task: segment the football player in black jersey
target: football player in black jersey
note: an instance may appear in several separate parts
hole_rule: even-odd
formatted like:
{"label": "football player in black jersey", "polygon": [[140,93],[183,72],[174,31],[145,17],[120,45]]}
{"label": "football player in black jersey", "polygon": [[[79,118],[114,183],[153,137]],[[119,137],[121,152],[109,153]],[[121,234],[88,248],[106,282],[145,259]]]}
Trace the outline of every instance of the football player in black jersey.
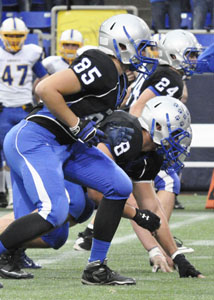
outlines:
{"label": "football player in black jersey", "polygon": [[[159,64],[155,72],[145,80],[141,75],[138,76],[132,87],[132,91],[126,104],[127,107],[130,107],[130,113],[139,116],[146,102],[150,99],[158,95],[169,95],[181,100],[183,102],[184,90],[183,77],[192,75],[197,62],[197,57],[202,50],[201,45],[199,45],[195,36],[191,33],[187,31],[178,29],[180,30],[173,30],[162,36],[158,43],[159,53]],[[155,186],[159,198],[166,214],[168,221],[174,207],[175,195],[180,194],[180,179],[177,173],[171,168],[169,168],[167,173],[163,170],[161,170],[155,179]],[[178,249],[184,253],[189,253],[195,251],[191,248],[182,246]],[[140,230],[137,234],[141,241],[141,242],[145,241],[145,234]],[[139,229],[133,223],[133,225],[136,231]]]}
{"label": "football player in black jersey", "polygon": [[[23,199],[23,203],[29,203],[29,213],[13,222],[0,236],[0,254],[8,249],[12,249],[63,224],[68,214],[69,207],[64,182],[64,177],[81,185],[90,187],[102,192],[104,196],[99,206],[95,221],[94,238],[89,263],[83,273],[84,283],[93,284],[136,284],[135,279],[122,276],[110,270],[106,265],[106,257],[110,244],[119,224],[125,203],[132,190],[132,183],[124,171],[95,147],[89,147],[88,142],[96,135],[104,135],[101,131],[97,129],[92,121],[84,119],[85,117],[96,113],[109,114],[120,105],[126,93],[126,69],[137,69],[144,63],[152,67],[144,68],[144,73],[152,73],[158,61],[145,57],[145,47],[150,45],[150,31],[146,23],[138,17],[130,14],[120,14],[112,17],[103,22],[99,31],[99,50],[88,50],[74,60],[71,66],[66,70],[53,74],[37,85],[36,92],[43,103],[9,132],[4,142],[4,151],[7,161],[10,166],[14,184],[19,186],[19,197]],[[32,207],[39,210],[31,215]],[[97,274],[96,280],[92,275],[95,270]]]}
{"label": "football player in black jersey", "polygon": [[[130,141],[123,142],[117,145],[110,143],[102,143],[97,146],[116,162],[127,174],[132,179],[133,185],[133,193],[138,205],[142,209],[149,209],[161,217],[161,225],[157,232],[157,238],[161,245],[168,255],[170,255],[174,263],[178,266],[180,277],[203,277],[200,272],[195,269],[178,250],[169,229],[168,223],[153,190],[152,181],[155,177],[161,166],[166,169],[169,162],[174,168],[178,168],[182,167],[184,158],[189,154],[189,146],[191,142],[191,138],[190,115],[185,105],[175,98],[165,96],[163,97],[155,97],[147,102],[140,118],[137,118],[121,110],[116,111],[102,123],[101,128],[107,135],[111,130],[111,125],[118,125],[133,128],[135,131]],[[150,257],[161,256],[161,252],[158,248],[156,243],[152,245],[151,239],[146,246],[150,249]],[[164,259],[154,261],[158,267],[165,271],[170,271]],[[95,191],[90,191],[90,197],[98,200],[101,196]],[[164,158],[163,164],[158,154],[160,151]],[[130,197],[128,203],[132,204]]]}
{"label": "football player in black jersey", "polygon": [[[136,80],[130,87],[131,93],[126,104],[126,109],[130,107],[130,111],[133,115],[140,116],[145,103],[150,99],[158,95],[173,95],[173,97],[180,99],[183,95],[183,76],[191,74],[195,66],[197,54],[201,52],[201,47],[193,34],[184,30],[173,30],[166,34],[160,36],[158,43],[160,50],[160,62],[155,72],[146,78],[143,74],[139,74]],[[165,170],[161,170],[155,180],[155,186],[157,190],[168,220],[172,212],[174,204],[175,194],[179,194],[180,190],[180,181],[178,175],[171,167],[166,174]],[[157,244],[152,236],[147,232],[133,223],[133,226],[142,244],[148,249]],[[74,247],[77,249],[85,246],[82,235],[79,240],[77,240]],[[189,252],[194,250],[192,248],[182,246],[182,251]],[[153,260],[161,257],[152,257]]]}

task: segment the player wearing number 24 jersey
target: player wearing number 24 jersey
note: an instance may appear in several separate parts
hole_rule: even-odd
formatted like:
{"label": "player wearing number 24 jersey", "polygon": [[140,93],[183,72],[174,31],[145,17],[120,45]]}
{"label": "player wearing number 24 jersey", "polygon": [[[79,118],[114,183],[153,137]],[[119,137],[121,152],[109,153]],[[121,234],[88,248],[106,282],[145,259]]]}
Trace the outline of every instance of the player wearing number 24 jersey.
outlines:
{"label": "player wearing number 24 jersey", "polygon": [[140,74],[138,76],[134,83],[133,83],[130,96],[126,103],[126,106],[129,107],[135,103],[143,91],[144,91],[148,88],[157,96],[163,96],[168,95],[180,99],[182,95],[183,88],[183,84],[182,75],[180,72],[173,68],[168,65],[158,65],[156,70],[150,77],[146,78]]}

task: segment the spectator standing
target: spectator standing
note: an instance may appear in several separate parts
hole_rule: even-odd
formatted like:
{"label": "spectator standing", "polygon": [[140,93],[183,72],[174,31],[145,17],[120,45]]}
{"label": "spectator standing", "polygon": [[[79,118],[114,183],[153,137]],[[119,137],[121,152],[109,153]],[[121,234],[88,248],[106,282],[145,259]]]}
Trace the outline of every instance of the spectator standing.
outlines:
{"label": "spectator standing", "polygon": [[211,28],[214,28],[214,17],[213,19],[214,11],[214,0],[192,0],[193,21],[193,29],[204,29],[205,24],[206,20],[207,14],[209,11],[211,14],[212,20],[211,24]]}
{"label": "spectator standing", "polygon": [[150,0],[151,6],[152,15],[153,25],[154,30],[157,31],[160,29],[165,29],[165,17],[167,13],[169,15],[170,29],[178,29],[180,28],[181,18],[181,0]]}

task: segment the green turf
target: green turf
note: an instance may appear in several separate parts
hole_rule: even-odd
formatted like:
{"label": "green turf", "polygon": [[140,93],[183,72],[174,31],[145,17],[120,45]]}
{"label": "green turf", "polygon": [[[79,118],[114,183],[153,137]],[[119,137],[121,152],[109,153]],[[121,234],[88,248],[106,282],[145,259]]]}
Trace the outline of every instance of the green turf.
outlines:
{"label": "green turf", "polygon": [[[214,210],[209,210],[205,209],[206,196],[194,195],[189,194],[180,196],[179,199],[185,207],[185,210],[174,210],[170,223],[173,235],[182,239],[185,244],[194,248],[195,253],[185,255],[206,277],[206,279],[180,279],[177,272],[167,274],[159,272],[157,273],[152,273],[148,261],[148,255],[135,237],[128,220],[123,219],[116,234],[108,255],[109,260],[108,264],[110,267],[124,275],[135,277],[137,281],[136,286],[123,286],[125,287],[111,286],[107,287],[103,286],[85,286],[81,284],[80,280],[82,272],[87,262],[89,252],[79,252],[72,249],[73,244],[78,232],[84,229],[85,224],[77,226],[70,231],[70,235],[66,245],[57,251],[53,250],[29,249],[27,252],[29,256],[43,265],[43,269],[31,271],[36,278],[29,280],[12,280],[0,279],[4,286],[0,291],[0,300],[93,300],[99,299],[108,300],[183,300],[214,300]],[[6,210],[1,209],[0,214],[4,214]],[[184,224],[184,221],[189,221],[188,225]]]}

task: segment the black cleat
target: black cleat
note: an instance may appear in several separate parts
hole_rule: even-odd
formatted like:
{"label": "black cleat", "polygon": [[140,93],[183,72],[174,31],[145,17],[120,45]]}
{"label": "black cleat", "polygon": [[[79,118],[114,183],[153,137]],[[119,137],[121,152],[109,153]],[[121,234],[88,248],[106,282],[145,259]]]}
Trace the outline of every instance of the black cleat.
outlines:
{"label": "black cleat", "polygon": [[78,235],[78,239],[76,240],[74,245],[73,248],[78,251],[84,250],[88,251],[91,250],[93,234],[93,229],[89,229],[88,226],[85,230],[85,231],[79,233]]}
{"label": "black cleat", "polygon": [[6,208],[8,206],[7,193],[6,192],[4,193],[5,192],[0,192],[0,208]]}
{"label": "black cleat", "polygon": [[7,279],[30,279],[34,277],[32,274],[26,272],[20,268],[16,261],[15,261],[13,256],[11,256],[9,250],[7,253],[1,254],[0,259],[0,277]]}
{"label": "black cleat", "polygon": [[25,250],[20,248],[21,249],[16,250],[14,254],[14,258],[21,269],[26,268],[37,269],[41,268],[41,264],[40,266],[39,264],[34,262],[33,260],[26,255]]}
{"label": "black cleat", "polygon": [[175,197],[174,209],[185,209],[185,207],[178,201],[177,197]]}
{"label": "black cleat", "polygon": [[194,249],[190,247],[184,246],[182,241],[176,237],[173,237],[177,247],[180,253],[184,254],[187,253],[193,253],[194,251]]}
{"label": "black cleat", "polygon": [[108,260],[104,260],[103,264],[101,261],[97,260],[92,262],[88,264],[83,272],[82,278],[81,281],[83,284],[92,285],[135,285],[136,283],[135,279],[123,276],[110,269],[106,264]]}

